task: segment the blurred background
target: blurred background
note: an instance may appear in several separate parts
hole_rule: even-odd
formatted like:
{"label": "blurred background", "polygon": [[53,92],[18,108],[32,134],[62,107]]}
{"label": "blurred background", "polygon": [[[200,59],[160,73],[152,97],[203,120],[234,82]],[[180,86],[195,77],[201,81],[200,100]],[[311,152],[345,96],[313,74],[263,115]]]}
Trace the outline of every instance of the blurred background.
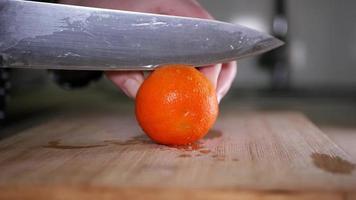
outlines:
{"label": "blurred background", "polygon": [[[201,4],[219,20],[234,23],[242,24],[272,34],[286,42],[285,46],[261,56],[242,60],[238,62],[238,74],[230,92],[221,104],[222,110],[227,112],[231,106],[243,109],[276,110],[294,110],[302,112],[323,129],[332,135],[337,130],[338,134],[356,135],[356,1],[352,0],[300,0],[296,1],[288,0],[199,0]],[[69,105],[73,102],[84,102],[96,101],[101,105],[111,102],[115,102],[120,106],[132,106],[132,101],[127,98],[99,73],[91,78],[97,80],[89,82],[83,77],[76,77],[73,83],[73,77],[65,73],[54,74],[47,71],[35,70],[24,70],[3,71],[0,82],[1,90],[0,95],[6,96],[6,105],[3,99],[0,105],[7,111],[0,114],[0,118],[6,118],[5,126],[12,125],[36,116],[40,113],[49,113],[55,107],[61,105]]]}
{"label": "blurred background", "polygon": [[290,87],[294,89],[313,89],[330,90],[331,89],[347,91],[356,91],[356,12],[354,12],[356,5],[356,1],[348,0],[334,1],[336,0],[316,0],[312,1],[302,0],[297,1],[287,0],[267,0],[262,2],[255,0],[227,0],[217,2],[213,0],[202,0],[201,3],[212,12],[217,19],[234,23],[242,24],[262,31],[269,32],[282,38],[288,44],[282,49],[286,52],[280,52],[285,58],[274,61],[277,62],[284,62],[283,66],[277,67],[278,63],[259,63],[257,58],[242,60],[239,64],[239,73],[235,83],[236,88],[265,88],[271,85],[271,81],[277,87]]}

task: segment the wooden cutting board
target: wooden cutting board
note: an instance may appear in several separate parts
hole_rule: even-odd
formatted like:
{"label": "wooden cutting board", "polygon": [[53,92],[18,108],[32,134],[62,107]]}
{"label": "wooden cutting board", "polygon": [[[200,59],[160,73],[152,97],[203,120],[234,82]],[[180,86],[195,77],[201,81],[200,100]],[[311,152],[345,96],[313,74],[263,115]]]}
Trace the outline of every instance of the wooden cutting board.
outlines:
{"label": "wooden cutting board", "polygon": [[79,113],[74,112],[55,117],[51,117],[39,124],[21,131],[0,141],[0,199],[130,199],[134,198],[145,199],[226,199],[238,198],[255,199],[336,199],[355,198],[356,182],[355,162],[342,150],[301,114],[290,112],[241,112],[237,114],[229,113],[221,115],[216,125],[203,140],[196,144],[177,148],[155,144],[146,137],[137,125],[133,115],[121,114],[117,112],[99,112],[83,111]]}

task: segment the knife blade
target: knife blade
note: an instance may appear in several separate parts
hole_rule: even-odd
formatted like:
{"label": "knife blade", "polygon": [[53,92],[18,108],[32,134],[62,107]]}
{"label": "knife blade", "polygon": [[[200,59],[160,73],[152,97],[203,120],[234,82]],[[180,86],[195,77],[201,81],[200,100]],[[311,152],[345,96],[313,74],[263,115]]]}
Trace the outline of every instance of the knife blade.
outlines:
{"label": "knife blade", "polygon": [[269,35],[243,26],[210,20],[151,14],[105,9],[17,0],[0,0],[0,61],[3,67],[14,68],[30,68],[80,70],[143,70],[152,69],[161,64],[178,63],[201,66],[229,61],[257,55],[282,45],[283,42]]}

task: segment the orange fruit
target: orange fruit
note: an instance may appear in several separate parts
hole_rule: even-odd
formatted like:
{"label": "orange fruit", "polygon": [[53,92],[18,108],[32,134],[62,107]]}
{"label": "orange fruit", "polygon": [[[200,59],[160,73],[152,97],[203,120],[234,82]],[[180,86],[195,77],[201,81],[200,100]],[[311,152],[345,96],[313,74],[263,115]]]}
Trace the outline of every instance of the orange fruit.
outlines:
{"label": "orange fruit", "polygon": [[214,124],[218,114],[218,103],[214,86],[202,73],[192,66],[177,64],[172,65],[165,65],[160,67],[153,71],[143,83],[139,89],[136,97],[135,108],[136,117],[139,124],[143,130],[150,138],[158,143],[168,145],[183,145],[193,143],[204,136]]}

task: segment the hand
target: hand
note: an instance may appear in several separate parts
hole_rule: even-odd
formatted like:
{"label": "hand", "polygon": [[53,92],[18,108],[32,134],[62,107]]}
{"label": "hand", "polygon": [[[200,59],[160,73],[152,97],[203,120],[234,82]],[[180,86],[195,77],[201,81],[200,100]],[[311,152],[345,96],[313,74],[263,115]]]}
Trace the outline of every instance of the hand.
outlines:
{"label": "hand", "polygon": [[[213,19],[211,15],[203,8],[199,4],[196,0],[122,0],[62,0],[61,3],[86,6],[133,11],[142,12],[162,14],[190,17]],[[233,81],[236,75],[236,62],[226,63],[198,68],[207,78],[209,78],[216,88],[219,103],[226,94],[230,88]],[[107,77],[128,96],[134,98],[140,86],[144,80],[143,72],[137,71],[128,72],[110,71],[106,73]]]}

